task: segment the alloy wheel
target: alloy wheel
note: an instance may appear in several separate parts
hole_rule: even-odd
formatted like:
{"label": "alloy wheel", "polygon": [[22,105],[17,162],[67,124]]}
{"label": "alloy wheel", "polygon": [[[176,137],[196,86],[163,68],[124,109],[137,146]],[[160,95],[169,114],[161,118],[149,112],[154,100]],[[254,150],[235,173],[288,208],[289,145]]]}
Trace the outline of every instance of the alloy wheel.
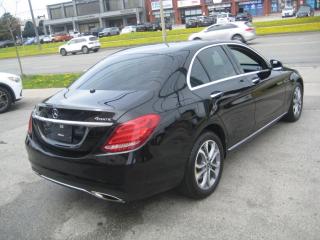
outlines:
{"label": "alloy wheel", "polygon": [[195,175],[195,179],[197,184],[199,188],[203,190],[207,190],[211,188],[215,183],[218,178],[220,171],[221,157],[219,148],[216,142],[212,140],[207,140],[202,144],[197,153],[195,163],[195,169],[194,167]]}
{"label": "alloy wheel", "polygon": [[295,117],[299,116],[301,112],[302,106],[302,98],[301,89],[298,85],[295,89],[293,99],[293,112]]}

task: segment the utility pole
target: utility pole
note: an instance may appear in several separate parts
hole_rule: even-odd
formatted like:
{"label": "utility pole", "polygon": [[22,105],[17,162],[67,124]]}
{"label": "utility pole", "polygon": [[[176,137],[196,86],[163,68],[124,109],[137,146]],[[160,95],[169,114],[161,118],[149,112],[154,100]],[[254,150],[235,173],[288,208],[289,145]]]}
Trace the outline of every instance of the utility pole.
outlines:
{"label": "utility pole", "polygon": [[32,19],[33,24],[34,26],[36,37],[37,42],[38,46],[38,49],[41,50],[41,46],[39,36],[38,30],[35,20],[32,6],[31,1],[32,0],[28,0],[30,11]]}
{"label": "utility pole", "polygon": [[[15,31],[12,28],[12,23],[10,18],[9,17],[7,24],[8,29],[10,32],[12,40],[14,43],[16,54],[16,56],[18,61],[21,77],[23,80],[23,75],[24,75],[21,61],[18,49],[16,42],[16,39],[15,39],[13,31]],[[4,4],[0,4],[0,5],[4,10],[5,13],[7,13],[7,12],[4,6],[2,5]]]}
{"label": "utility pole", "polygon": [[159,0],[160,6],[160,15],[161,19],[162,33],[163,42],[166,43],[167,43],[166,27],[165,25],[164,14],[163,4],[163,0]]}
{"label": "utility pole", "polygon": [[21,61],[20,56],[18,50],[17,43],[16,45],[16,40],[14,36],[13,31],[11,27],[11,22],[8,24],[10,24],[9,29],[12,39],[14,42],[16,54],[20,70],[21,78],[23,78],[23,74],[24,75]]}

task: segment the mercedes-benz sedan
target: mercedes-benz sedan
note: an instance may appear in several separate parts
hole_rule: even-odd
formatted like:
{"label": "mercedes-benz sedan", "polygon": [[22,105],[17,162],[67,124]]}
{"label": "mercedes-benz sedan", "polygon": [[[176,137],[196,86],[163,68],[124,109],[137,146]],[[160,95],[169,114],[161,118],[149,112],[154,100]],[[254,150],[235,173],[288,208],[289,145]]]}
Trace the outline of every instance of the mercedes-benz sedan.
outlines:
{"label": "mercedes-benz sedan", "polygon": [[64,186],[83,191],[102,199],[123,202],[144,198],[177,187],[186,195],[197,199],[207,197],[216,189],[222,174],[224,160],[228,153],[281,119],[293,122],[300,118],[303,104],[303,80],[297,71],[282,66],[281,62],[274,60],[268,61],[251,48],[236,42],[213,42],[196,41],[191,42],[152,45],[124,50],[107,57],[85,73],[69,87],[38,104],[32,113],[26,139],[26,146],[33,171],[46,179]]}

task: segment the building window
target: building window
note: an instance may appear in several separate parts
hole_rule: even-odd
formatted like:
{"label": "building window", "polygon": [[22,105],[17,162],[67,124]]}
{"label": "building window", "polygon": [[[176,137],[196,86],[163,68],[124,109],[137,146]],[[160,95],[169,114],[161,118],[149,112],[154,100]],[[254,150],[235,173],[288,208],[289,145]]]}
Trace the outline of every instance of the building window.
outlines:
{"label": "building window", "polygon": [[52,19],[60,19],[62,18],[62,14],[61,9],[59,6],[58,8],[54,8],[50,9],[51,20]]}
{"label": "building window", "polygon": [[73,6],[66,6],[65,9],[65,13],[66,17],[74,17],[74,11]]}
{"label": "building window", "polygon": [[99,1],[86,1],[88,2],[79,3],[78,2],[76,6],[77,8],[77,12],[79,16],[94,14],[98,13],[100,12],[100,8]]}
{"label": "building window", "polygon": [[202,16],[202,12],[201,8],[186,8],[184,9],[180,9],[181,15],[182,23],[184,23],[190,19],[193,19],[199,16]]}
{"label": "building window", "polygon": [[123,8],[123,4],[122,0],[104,0],[104,4],[106,11],[112,11],[121,10]]}
{"label": "building window", "polygon": [[143,7],[143,4],[141,0],[124,0],[124,7],[127,9],[141,7]]}

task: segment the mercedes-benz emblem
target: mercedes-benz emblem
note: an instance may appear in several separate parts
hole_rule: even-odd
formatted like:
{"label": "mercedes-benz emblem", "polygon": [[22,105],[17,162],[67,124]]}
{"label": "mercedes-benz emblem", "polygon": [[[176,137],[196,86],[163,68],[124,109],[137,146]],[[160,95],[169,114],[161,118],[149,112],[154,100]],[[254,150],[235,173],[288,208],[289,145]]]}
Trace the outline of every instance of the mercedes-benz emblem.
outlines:
{"label": "mercedes-benz emblem", "polygon": [[56,119],[59,117],[59,113],[57,109],[55,107],[52,111],[52,116],[55,120]]}

